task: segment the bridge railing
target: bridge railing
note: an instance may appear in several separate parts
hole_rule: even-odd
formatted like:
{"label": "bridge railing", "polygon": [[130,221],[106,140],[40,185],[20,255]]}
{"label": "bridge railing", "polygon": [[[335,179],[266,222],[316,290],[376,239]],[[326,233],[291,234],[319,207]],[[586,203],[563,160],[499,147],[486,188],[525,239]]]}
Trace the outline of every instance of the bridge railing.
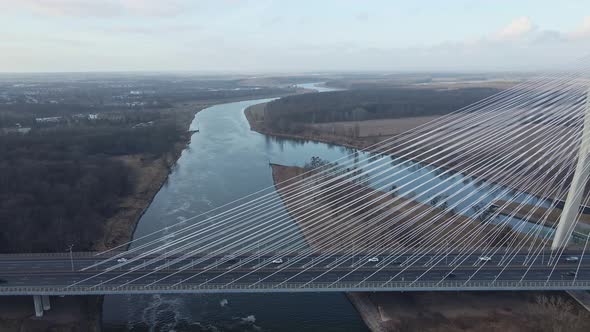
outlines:
{"label": "bridge railing", "polygon": [[8,287],[0,287],[0,295],[37,295],[41,294],[56,295],[96,294],[137,293],[219,293],[240,292],[244,293],[251,292],[295,292],[328,291],[414,291],[429,290],[433,291],[456,290],[558,290],[581,289],[590,290],[590,281],[567,281],[563,280],[549,281],[508,281],[504,280],[495,282],[485,281],[470,281],[466,282],[458,281],[430,282],[403,282],[398,281],[385,283],[381,282],[364,282],[360,284],[352,282],[327,283],[285,283],[281,284],[271,283],[220,285],[222,284],[209,284],[199,285],[183,284],[175,286],[167,285],[154,285],[150,286],[132,285],[121,287],[106,285],[95,287],[76,286],[72,287],[53,287],[49,286],[29,287],[12,286]]}
{"label": "bridge railing", "polygon": [[[361,256],[366,254],[365,251],[373,250],[376,248],[360,248],[356,247],[353,252],[351,248],[342,248],[339,250],[327,250],[319,252],[311,253],[307,251],[301,252],[292,252],[287,249],[269,252],[264,252],[264,256],[280,256],[284,255],[291,256],[298,256],[302,254],[309,255],[331,255],[338,254],[342,255]],[[142,251],[131,253],[123,251],[114,251],[106,253],[92,252],[72,252],[73,259],[80,258],[89,258],[94,257],[98,260],[105,259],[109,259],[115,256],[123,256],[127,258],[132,258],[144,254]],[[0,254],[0,260],[4,259],[25,258],[70,258],[70,252],[54,252],[52,253],[20,253]],[[196,258],[201,256],[222,257],[234,256],[234,252],[206,251],[197,253],[191,252],[179,252],[169,256],[163,252],[146,257],[167,257],[171,258],[185,255],[192,256]],[[442,253],[431,249],[405,248],[404,253],[408,255],[419,254],[433,254],[442,255]],[[568,248],[560,255],[564,256],[580,254],[583,250],[579,248]],[[495,255],[499,256],[507,253],[514,254],[514,252],[505,248],[494,248]],[[397,252],[395,247],[390,249],[381,249],[380,255],[385,256]],[[473,255],[478,255],[482,248],[459,248],[462,250],[473,251]],[[252,257],[259,254],[255,251],[241,253],[241,257],[251,256]],[[551,255],[551,251],[548,247],[544,254]],[[453,255],[458,252],[450,251],[446,254]],[[536,256],[542,253],[535,253]]]}

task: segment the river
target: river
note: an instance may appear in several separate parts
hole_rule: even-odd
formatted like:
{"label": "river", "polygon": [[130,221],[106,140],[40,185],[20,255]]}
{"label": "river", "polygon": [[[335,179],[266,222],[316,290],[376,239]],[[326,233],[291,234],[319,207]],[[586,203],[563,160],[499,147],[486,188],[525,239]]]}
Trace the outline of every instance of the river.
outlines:
{"label": "river", "polygon": [[[321,143],[272,138],[252,131],[242,111],[248,106],[264,102],[270,99],[261,99],[217,105],[199,112],[191,125],[191,129],[200,129],[193,136],[190,144],[180,157],[167,182],[158,193],[138,224],[134,237],[137,238],[274,184],[268,162],[290,165],[302,165],[314,155],[329,160],[334,160],[351,153],[350,149]],[[321,331],[368,331],[359,315],[343,293],[305,293],[301,294],[259,294],[106,296],[103,307],[103,331]],[[312,87],[321,92],[331,90],[326,88]],[[310,88],[312,84],[301,85]]]}

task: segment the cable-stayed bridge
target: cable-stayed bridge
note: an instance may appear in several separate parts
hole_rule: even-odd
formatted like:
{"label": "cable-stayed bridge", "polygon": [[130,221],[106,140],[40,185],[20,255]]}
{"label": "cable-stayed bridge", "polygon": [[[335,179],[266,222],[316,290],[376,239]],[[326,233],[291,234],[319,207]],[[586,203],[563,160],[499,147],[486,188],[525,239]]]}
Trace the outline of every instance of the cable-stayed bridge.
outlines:
{"label": "cable-stayed bridge", "polygon": [[[549,251],[541,254],[545,257],[539,261],[527,263],[530,258],[525,254],[518,254],[505,261],[484,257],[478,253],[460,258],[460,254],[449,252],[443,261],[433,261],[434,253],[424,255],[415,261],[411,254],[403,254],[393,262],[382,265],[366,256],[346,253],[327,256],[316,254],[295,262],[297,255],[281,256],[285,268],[273,261],[273,256],[267,255],[259,256],[254,262],[242,263],[251,256],[233,256],[228,260],[214,267],[216,263],[225,260],[228,256],[212,256],[197,264],[204,255],[182,260],[163,269],[156,265],[137,269],[132,269],[155,257],[148,256],[128,266],[118,267],[116,261],[108,263],[109,271],[94,279],[97,270],[90,269],[83,272],[77,269],[95,265],[99,260],[91,253],[77,253],[73,255],[75,268],[71,269],[72,259],[67,255],[15,255],[2,257],[3,276],[10,285],[4,286],[3,295],[84,295],[174,293],[209,293],[363,291],[485,290],[543,290],[590,289],[590,266],[570,259],[581,255],[580,251],[568,251],[566,257],[556,264],[547,265],[553,254]],[[168,260],[176,260],[180,256],[170,256]],[[79,283],[80,277],[88,280]]]}
{"label": "cable-stayed bridge", "polygon": [[278,179],[275,185],[101,253],[29,254],[0,256],[1,275],[0,295],[52,295],[130,293],[335,291],[368,290],[461,290],[590,289],[590,268],[587,252],[590,229],[588,178],[590,173],[590,114],[589,81],[585,71],[540,76],[400,135],[392,137],[342,159],[329,162],[317,159],[296,170],[289,179]]}

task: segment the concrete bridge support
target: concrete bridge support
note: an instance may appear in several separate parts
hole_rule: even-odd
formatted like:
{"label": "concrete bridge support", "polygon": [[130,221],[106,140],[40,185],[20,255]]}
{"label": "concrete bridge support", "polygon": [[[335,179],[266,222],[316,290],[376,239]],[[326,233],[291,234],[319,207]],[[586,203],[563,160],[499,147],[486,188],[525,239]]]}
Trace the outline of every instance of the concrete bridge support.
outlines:
{"label": "concrete bridge support", "polygon": [[568,244],[575,226],[576,219],[584,196],[584,191],[590,172],[590,90],[586,97],[586,105],[580,146],[579,146],[577,163],[573,178],[555,234],[552,244],[552,250],[563,248]]}
{"label": "concrete bridge support", "polygon": [[42,296],[38,295],[33,295],[34,304],[35,312],[35,316],[38,317],[42,317],[44,312],[43,307]]}
{"label": "concrete bridge support", "polygon": [[50,299],[48,295],[34,295],[33,298],[34,302],[35,314],[36,317],[42,317],[44,313],[44,311],[51,310]]}
{"label": "concrete bridge support", "polygon": [[50,299],[48,295],[42,295],[42,299],[43,309],[45,311],[47,311],[51,309]]}

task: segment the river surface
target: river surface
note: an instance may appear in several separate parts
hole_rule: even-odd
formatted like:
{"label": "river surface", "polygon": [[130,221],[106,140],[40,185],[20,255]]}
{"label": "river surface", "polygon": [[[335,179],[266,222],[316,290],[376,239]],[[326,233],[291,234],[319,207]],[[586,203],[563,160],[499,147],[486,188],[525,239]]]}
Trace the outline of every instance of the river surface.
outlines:
{"label": "river surface", "polygon": [[[199,112],[191,124],[191,129],[200,129],[193,136],[190,144],[180,157],[167,182],[158,193],[138,224],[134,238],[140,237],[254,192],[273,185],[269,161],[280,164],[301,166],[313,156],[319,156],[328,160],[334,160],[350,154],[351,150],[337,146],[320,143],[273,138],[251,131],[243,112],[246,107],[270,100],[262,99],[217,105]],[[105,331],[318,331],[368,331],[363,322],[343,293],[304,293],[300,294],[259,294],[106,296],[103,308],[103,327]],[[287,220],[285,226],[293,227],[292,221]],[[331,89],[313,87],[321,92]]]}

